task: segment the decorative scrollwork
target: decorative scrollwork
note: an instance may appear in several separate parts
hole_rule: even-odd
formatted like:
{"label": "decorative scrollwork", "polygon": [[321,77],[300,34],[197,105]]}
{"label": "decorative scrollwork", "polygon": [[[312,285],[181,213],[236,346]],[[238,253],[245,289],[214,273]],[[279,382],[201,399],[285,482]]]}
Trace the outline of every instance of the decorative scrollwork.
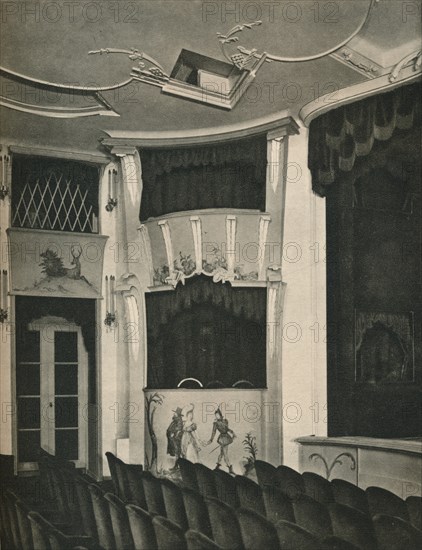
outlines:
{"label": "decorative scrollwork", "polygon": [[390,82],[394,82],[398,79],[403,68],[409,64],[410,62],[414,60],[413,66],[414,72],[421,68],[422,64],[422,50],[419,50],[410,54],[405,57],[398,63],[395,66],[392,70],[389,77]]}
{"label": "decorative scrollwork", "polygon": [[356,469],[356,461],[352,454],[347,452],[343,452],[336,456],[330,466],[322,455],[318,453],[314,453],[309,456],[310,461],[314,461],[319,458],[323,463],[325,468],[326,474],[326,479],[329,480],[331,474],[336,464],[342,465],[343,461],[339,459],[344,456],[350,459],[351,463],[350,468],[352,471]]}
{"label": "decorative scrollwork", "polygon": [[156,82],[158,84],[169,81],[170,77],[165,71],[163,67],[154,59],[146,53],[142,52],[135,48],[128,49],[110,48],[100,48],[102,49],[89,51],[89,55],[100,54],[100,55],[107,54],[126,54],[130,60],[138,62],[138,66],[132,68],[131,77],[138,80],[150,83]]}
{"label": "decorative scrollwork", "polygon": [[229,62],[233,63],[239,70],[245,69],[248,64],[256,58],[260,58],[262,54],[257,54],[257,50],[253,49],[247,52],[243,47],[238,47],[238,53],[230,55],[227,51],[227,44],[235,43],[239,41],[239,37],[233,35],[241,32],[245,29],[251,29],[255,26],[260,26],[263,22],[259,20],[251,23],[245,23],[241,25],[237,25],[234,27],[224,35],[221,33],[217,32],[217,34],[223,54]]}

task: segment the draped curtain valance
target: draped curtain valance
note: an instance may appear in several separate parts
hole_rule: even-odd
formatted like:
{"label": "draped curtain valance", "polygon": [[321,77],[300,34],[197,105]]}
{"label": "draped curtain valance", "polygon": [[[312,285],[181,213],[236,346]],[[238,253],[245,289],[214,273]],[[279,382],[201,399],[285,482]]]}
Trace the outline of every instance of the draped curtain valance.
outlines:
{"label": "draped curtain valance", "polygon": [[266,153],[265,140],[262,138],[257,138],[217,145],[209,145],[201,147],[163,150],[147,150],[141,151],[144,178],[154,180],[159,175],[170,172],[177,168],[185,168],[201,166],[220,166],[227,163],[242,162],[254,163],[258,176],[266,166]]}
{"label": "draped curtain valance", "polygon": [[308,165],[312,173],[314,191],[321,196],[325,195],[328,187],[336,180],[339,171],[347,172],[352,170],[357,157],[368,155],[372,149],[375,140],[385,141],[391,138],[395,129],[404,130],[409,130],[416,126],[420,126],[421,118],[420,100],[421,84],[417,83],[396,90],[360,101],[334,110],[312,121],[310,128]]}
{"label": "draped curtain valance", "polygon": [[252,322],[265,323],[266,317],[266,288],[233,288],[227,283],[223,284],[213,283],[211,279],[204,276],[198,276],[186,282],[185,286],[179,284],[175,291],[146,294],[147,308],[147,319],[148,331],[156,332],[175,317],[180,311],[191,309],[194,305],[208,303],[221,308],[237,317],[243,317]]}
{"label": "draped curtain valance", "polygon": [[156,217],[172,212],[216,208],[265,209],[266,146],[266,137],[261,137],[217,145],[165,150],[141,150],[143,188],[140,217],[141,221],[152,217]]}

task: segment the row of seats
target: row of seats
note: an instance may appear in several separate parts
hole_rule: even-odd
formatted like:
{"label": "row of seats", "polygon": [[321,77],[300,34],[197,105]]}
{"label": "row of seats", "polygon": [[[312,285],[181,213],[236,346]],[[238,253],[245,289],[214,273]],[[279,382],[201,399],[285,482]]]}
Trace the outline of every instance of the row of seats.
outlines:
{"label": "row of seats", "polygon": [[339,539],[345,539],[358,548],[390,548],[382,542],[382,533],[389,533],[387,541],[391,543],[391,530],[395,533],[400,549],[404,535],[408,541],[407,548],[418,547],[420,535],[408,522],[385,515],[378,515],[373,519],[359,511],[345,505],[333,502],[325,505],[302,492],[293,499],[275,486],[266,485],[262,488],[251,480],[242,476],[233,477],[220,470],[211,470],[200,464],[194,464],[181,458],[180,463],[183,485],[179,487],[167,479],[154,478],[149,472],[139,472],[138,476],[129,478],[125,497],[153,515],[165,516],[183,530],[189,527],[206,535],[225,547],[232,533],[236,540],[245,538],[240,525],[239,514],[251,513],[248,521],[259,540],[254,539],[254,545],[260,540],[268,540],[268,536],[264,536],[264,531],[275,533],[275,527],[281,547],[289,547],[292,535],[320,543],[334,536],[339,549]]}
{"label": "row of seats", "polygon": [[330,481],[321,476],[311,472],[305,472],[301,474],[291,468],[284,465],[276,467],[264,461],[258,460],[255,463],[255,469],[259,485],[263,487],[276,487],[293,499],[302,494],[310,496],[322,504],[328,504],[335,502],[355,508],[363,513],[372,517],[377,514],[384,514],[398,517],[411,523],[415,527],[422,530],[422,497],[409,496],[405,501],[393,493],[383,488],[371,486],[365,490],[351,483],[341,479],[334,479]]}

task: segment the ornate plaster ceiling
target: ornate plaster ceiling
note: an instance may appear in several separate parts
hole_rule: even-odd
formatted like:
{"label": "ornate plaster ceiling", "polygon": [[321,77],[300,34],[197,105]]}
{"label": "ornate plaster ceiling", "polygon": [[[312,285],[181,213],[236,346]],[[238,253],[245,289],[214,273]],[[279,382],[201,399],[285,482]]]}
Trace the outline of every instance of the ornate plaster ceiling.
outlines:
{"label": "ornate plaster ceiling", "polygon": [[[235,34],[239,42],[226,44],[230,55],[240,47],[249,52],[267,53],[273,61],[263,63],[251,85],[231,112],[162,93],[158,87],[135,81],[125,86],[101,91],[100,97],[77,96],[78,102],[92,109],[98,99],[101,110],[116,113],[120,116],[91,116],[75,119],[58,119],[2,107],[2,141],[60,149],[95,151],[99,149],[99,138],[109,133],[114,135],[189,131],[203,133],[206,129],[253,125],[259,122],[289,115],[296,117],[303,106],[329,94],[333,103],[342,90],[370,80],[388,71],[404,57],[415,52],[420,41],[420,1],[402,3],[395,0],[345,0],[333,2],[314,2],[310,0],[272,2],[209,2],[169,0],[118,2],[84,0],[79,2],[2,3],[1,66],[32,79],[78,88],[109,88],[128,79],[136,62],[128,56],[88,55],[90,51],[106,48],[137,49],[151,56],[170,74],[182,48],[224,61],[218,33],[225,35],[236,26],[261,21],[261,24]],[[2,94],[7,93],[16,101],[31,100],[39,106],[53,105],[64,101],[69,108],[78,104],[63,92],[35,95],[26,82],[2,84]],[[308,56],[319,58],[306,61],[291,61]],[[277,61],[278,57],[288,58],[283,62]]]}

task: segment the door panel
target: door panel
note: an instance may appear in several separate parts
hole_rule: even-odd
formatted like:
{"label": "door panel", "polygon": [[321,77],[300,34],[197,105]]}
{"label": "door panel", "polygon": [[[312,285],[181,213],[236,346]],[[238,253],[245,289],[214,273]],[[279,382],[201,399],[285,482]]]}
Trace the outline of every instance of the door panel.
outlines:
{"label": "door panel", "polygon": [[86,403],[87,369],[87,354],[79,327],[56,318],[45,318],[31,324],[25,336],[26,345],[17,351],[17,374],[16,378],[18,410],[18,463],[31,463],[37,461],[37,451],[40,446],[48,452],[65,459],[76,461],[77,466],[82,467],[86,466],[86,425],[82,418],[83,403]]}

